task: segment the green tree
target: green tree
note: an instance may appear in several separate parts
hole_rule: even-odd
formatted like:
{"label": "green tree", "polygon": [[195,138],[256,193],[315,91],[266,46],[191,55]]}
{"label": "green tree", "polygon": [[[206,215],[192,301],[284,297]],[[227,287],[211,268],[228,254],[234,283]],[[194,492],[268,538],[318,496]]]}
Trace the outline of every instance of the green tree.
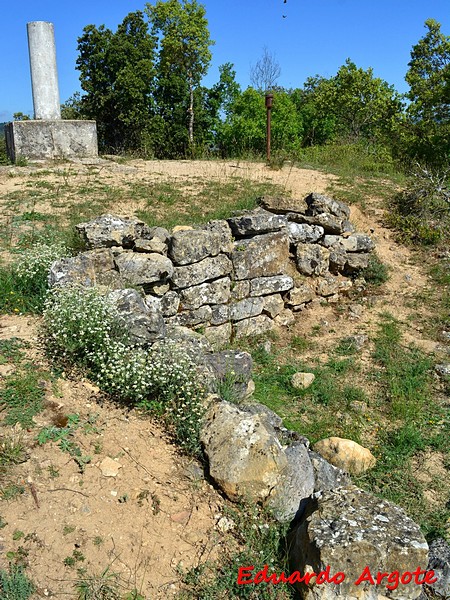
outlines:
{"label": "green tree", "polygon": [[441,31],[441,25],[432,18],[424,22],[428,32],[412,49],[406,80],[410,87],[407,97],[411,100],[406,112],[409,119],[409,141],[411,153],[430,162],[439,163],[448,161],[450,157],[450,36],[444,35]]}
{"label": "green tree", "polygon": [[209,48],[215,43],[210,38],[205,8],[195,0],[157,0],[155,5],[147,4],[145,9],[150,21],[153,35],[157,36],[159,42],[157,70],[158,76],[157,98],[159,106],[159,112],[166,124],[166,128],[172,135],[179,136],[175,129],[186,124],[185,114],[187,114],[187,132],[189,145],[194,145],[194,121],[195,113],[194,104],[195,92],[208,69],[212,56]]}
{"label": "green tree", "polygon": [[79,56],[77,60],[77,67],[80,71],[81,86],[85,93],[82,97],[78,108],[86,116],[97,120],[99,132],[103,147],[117,150],[142,148],[151,126],[151,118],[154,111],[153,97],[155,70],[154,65],[156,38],[150,34],[142,12],[138,11],[126,16],[115,33],[103,26],[87,25],[78,41]]}

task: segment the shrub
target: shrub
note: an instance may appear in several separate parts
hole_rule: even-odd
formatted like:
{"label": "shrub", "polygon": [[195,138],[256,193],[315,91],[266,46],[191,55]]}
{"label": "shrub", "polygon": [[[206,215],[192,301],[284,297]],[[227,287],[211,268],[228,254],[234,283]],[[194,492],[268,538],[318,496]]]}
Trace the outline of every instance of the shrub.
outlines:
{"label": "shrub", "polygon": [[148,350],[129,344],[125,327],[117,310],[108,299],[100,295],[95,288],[65,287],[54,289],[47,299],[44,315],[43,335],[49,355],[62,363],[83,365],[87,369],[90,376],[102,389],[118,399],[135,403],[163,419],[179,445],[190,454],[200,454],[199,432],[203,409],[204,390],[200,383],[194,366],[173,342]]}
{"label": "shrub", "polygon": [[56,260],[68,254],[66,247],[59,243],[51,243],[40,242],[20,252],[17,259],[9,266],[0,268],[0,310],[15,312],[27,312],[38,313],[42,311],[48,288],[48,272],[51,264]]}

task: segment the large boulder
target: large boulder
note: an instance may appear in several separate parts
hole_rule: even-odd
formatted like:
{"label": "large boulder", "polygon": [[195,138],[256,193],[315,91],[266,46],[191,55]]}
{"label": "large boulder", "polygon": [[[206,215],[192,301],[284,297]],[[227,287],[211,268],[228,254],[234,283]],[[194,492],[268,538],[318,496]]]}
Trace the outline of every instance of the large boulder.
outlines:
{"label": "large boulder", "polygon": [[314,450],[333,465],[344,470],[357,475],[363,473],[375,465],[376,460],[370,450],[351,440],[337,437],[331,437],[318,441],[314,446]]}
{"label": "large boulder", "polygon": [[[326,582],[318,583],[316,578],[311,578],[308,586],[303,582],[296,582],[296,587],[301,591],[303,600],[330,600],[334,599],[359,600],[381,600],[387,597],[399,600],[415,599],[420,596],[422,586],[415,584],[414,577],[404,579],[405,583],[401,583],[396,579],[406,572],[413,573],[418,569],[426,570],[428,561],[428,545],[419,527],[405,513],[402,509],[387,501],[378,498],[352,485],[314,494],[306,503],[303,515],[291,533],[288,540],[291,569],[300,573],[319,573],[329,567],[330,577],[342,572],[346,578],[340,583]],[[386,574],[377,586],[377,573]]]}
{"label": "large boulder", "polygon": [[434,571],[437,581],[429,584],[425,586],[425,589],[430,592],[431,597],[437,598],[442,600],[450,598],[450,546],[444,539],[440,538],[432,541],[429,548],[429,560],[428,569]]}
{"label": "large boulder", "polygon": [[281,475],[287,467],[288,463],[285,453],[275,433],[266,421],[257,414],[251,414],[228,402],[222,401],[213,404],[206,413],[200,436],[209,462],[210,474],[220,487],[231,500],[241,500],[245,498],[253,502],[265,500],[280,481]]}
{"label": "large boulder", "polygon": [[276,232],[256,236],[252,238],[239,240],[235,242],[231,258],[233,265],[236,280],[238,280],[269,276],[280,275],[285,271],[289,262],[289,241],[286,232]]}

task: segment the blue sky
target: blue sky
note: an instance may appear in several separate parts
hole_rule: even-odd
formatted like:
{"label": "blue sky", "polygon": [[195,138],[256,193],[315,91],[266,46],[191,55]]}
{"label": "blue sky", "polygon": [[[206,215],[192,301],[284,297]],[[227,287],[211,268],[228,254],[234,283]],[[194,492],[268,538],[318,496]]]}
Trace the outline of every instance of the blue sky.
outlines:
{"label": "blue sky", "polygon": [[[239,83],[244,87],[248,86],[250,68],[260,57],[265,45],[274,54],[282,69],[279,84],[288,87],[300,87],[308,76],[318,74],[328,77],[332,76],[348,57],[362,68],[373,67],[375,75],[384,79],[404,93],[408,89],[404,79],[412,46],[425,34],[424,21],[432,17],[441,23],[443,33],[450,35],[450,0],[289,0],[285,3],[281,0],[204,0],[211,36],[217,42],[212,49],[213,60],[204,84],[211,85],[218,79],[218,66],[226,61],[234,63]],[[75,66],[77,55],[77,39],[87,24],[104,25],[114,30],[129,12],[143,9],[146,3],[135,0],[75,0],[71,3],[58,0],[22,0],[16,4],[10,0],[3,0],[0,10],[1,19],[0,48],[1,63],[0,74],[0,122],[11,119],[14,112],[23,112],[32,115],[33,110],[29,69],[26,22],[38,20],[51,21],[55,26],[55,31],[61,102],[80,89],[78,75]]]}

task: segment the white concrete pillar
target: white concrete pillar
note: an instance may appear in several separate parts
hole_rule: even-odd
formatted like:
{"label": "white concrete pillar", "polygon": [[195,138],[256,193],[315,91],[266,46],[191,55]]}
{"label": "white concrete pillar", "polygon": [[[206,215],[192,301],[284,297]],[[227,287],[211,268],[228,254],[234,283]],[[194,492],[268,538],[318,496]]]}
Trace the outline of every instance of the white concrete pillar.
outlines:
{"label": "white concrete pillar", "polygon": [[40,120],[54,120],[61,119],[59,92],[56,59],[56,53],[54,35],[54,27],[52,23],[41,21],[27,23],[28,40],[34,111],[34,118]]}

